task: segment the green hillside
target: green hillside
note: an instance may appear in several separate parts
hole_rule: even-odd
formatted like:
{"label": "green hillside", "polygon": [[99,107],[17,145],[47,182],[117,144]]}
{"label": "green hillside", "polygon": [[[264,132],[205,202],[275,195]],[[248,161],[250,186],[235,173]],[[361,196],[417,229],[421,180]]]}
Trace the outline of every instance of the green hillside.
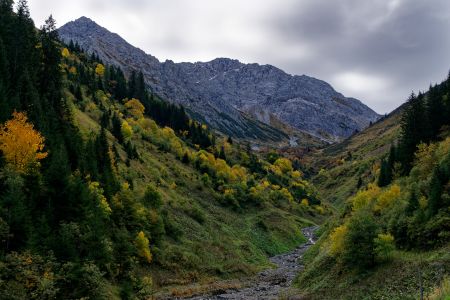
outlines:
{"label": "green hillside", "polygon": [[[423,93],[411,94],[407,103],[369,127],[340,143],[323,148],[321,142],[289,128],[256,126],[248,129],[268,140],[277,140],[286,133],[304,139],[299,147],[272,149],[272,144],[262,141],[234,140],[191,118],[184,108],[159,97],[147,90],[143,73],[136,71],[126,74],[117,66],[107,65],[94,53],[87,53],[76,43],[63,44],[59,39],[54,19],[50,16],[40,30],[35,28],[25,0],[19,1],[13,10],[13,0],[0,0],[0,299],[162,299],[219,293],[261,281],[252,287],[257,296],[271,287],[284,296],[297,270],[301,270],[289,292],[299,299],[418,299],[421,295],[430,299],[450,299],[450,78]],[[304,231],[310,242],[298,248],[306,240],[301,228],[320,225],[318,242],[312,247],[314,226]],[[261,152],[251,151],[251,144],[260,146]],[[276,265],[272,272],[255,274]],[[288,252],[282,259],[268,257]],[[287,261],[290,268],[280,268]]]}
{"label": "green hillside", "polygon": [[308,166],[313,174],[312,181],[319,190],[322,197],[331,203],[338,205],[360,188],[373,180],[375,175],[373,169],[378,167],[381,158],[389,152],[390,146],[394,144],[398,138],[400,133],[400,126],[401,114],[403,110],[403,106],[384,117],[365,130],[356,134],[340,143],[331,145],[325,148],[315,150],[302,157],[304,165]]}
{"label": "green hillside", "polygon": [[[450,264],[449,248],[450,226],[450,199],[449,195],[450,163],[449,110],[450,78],[442,83],[431,87],[427,94],[412,95],[404,106],[364,131],[339,144],[326,148],[312,158],[313,167],[320,170],[313,180],[322,195],[334,203],[338,213],[323,226],[321,239],[305,256],[307,267],[297,278],[296,286],[307,299],[418,299],[421,293],[429,299],[446,299],[450,294],[449,284]],[[321,154],[321,160],[314,159]]]}
{"label": "green hillside", "polygon": [[264,268],[271,267],[268,257],[294,248],[304,241],[300,228],[325,220],[329,212],[319,199],[314,189],[288,159],[278,158],[269,162],[261,159],[245,146],[211,132],[206,126],[189,119],[183,108],[169,103],[146,91],[142,74],[134,73],[127,79],[121,70],[113,66],[106,66],[94,55],[87,55],[77,44],[63,45],[58,41],[54,20],[50,17],[38,32],[29,16],[26,1],[19,1],[17,12],[13,12],[11,1],[1,1],[0,24],[0,299],[145,299],[154,293],[188,295],[194,290],[210,289],[210,283],[219,280],[249,276]]}

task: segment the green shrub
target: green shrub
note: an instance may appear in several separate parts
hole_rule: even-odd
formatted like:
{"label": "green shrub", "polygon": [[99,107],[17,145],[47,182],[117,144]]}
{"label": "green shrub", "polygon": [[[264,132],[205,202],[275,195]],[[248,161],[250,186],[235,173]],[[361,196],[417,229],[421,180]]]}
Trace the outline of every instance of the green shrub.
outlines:
{"label": "green shrub", "polygon": [[347,232],[344,241],[343,260],[346,265],[350,267],[354,267],[362,269],[372,267],[375,262],[375,239],[377,236],[378,226],[370,213],[364,210],[360,210],[351,218],[347,226]]}
{"label": "green shrub", "polygon": [[395,250],[394,238],[391,234],[387,233],[388,234],[378,234],[374,241],[375,243],[375,250],[377,257],[381,260],[388,260],[391,258],[391,254],[393,250]]}
{"label": "green shrub", "polygon": [[163,204],[162,196],[154,185],[150,184],[151,185],[148,185],[143,199],[144,203],[148,205],[152,208],[159,209]]}

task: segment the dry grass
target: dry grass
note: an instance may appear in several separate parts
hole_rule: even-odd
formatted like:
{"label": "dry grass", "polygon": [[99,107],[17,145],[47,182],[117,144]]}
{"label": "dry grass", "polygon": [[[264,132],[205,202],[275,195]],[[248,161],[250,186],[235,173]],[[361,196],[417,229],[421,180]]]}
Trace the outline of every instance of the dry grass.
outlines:
{"label": "dry grass", "polygon": [[179,297],[183,298],[192,297],[198,295],[204,295],[219,294],[227,290],[234,289],[240,289],[246,285],[241,281],[233,280],[228,281],[222,281],[214,282],[199,284],[183,287],[175,288],[170,291],[170,295],[173,297]]}

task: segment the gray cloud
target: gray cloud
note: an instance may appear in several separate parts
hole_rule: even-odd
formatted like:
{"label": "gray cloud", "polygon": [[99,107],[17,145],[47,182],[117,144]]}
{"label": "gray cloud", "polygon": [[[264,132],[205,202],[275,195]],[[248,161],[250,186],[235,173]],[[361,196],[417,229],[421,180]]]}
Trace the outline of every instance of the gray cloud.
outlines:
{"label": "gray cloud", "polygon": [[[318,0],[298,3],[296,9],[288,8],[284,15],[273,16],[268,25],[272,30],[272,34],[283,37],[288,43],[309,45],[312,55],[307,60],[300,60],[290,66],[284,66],[292,72],[299,70],[310,70],[319,77],[330,80],[339,90],[340,86],[347,94],[358,96],[381,113],[391,110],[404,100],[410,90],[425,89],[429,83],[441,80],[450,66],[450,36],[448,32],[450,25],[450,5],[448,1],[371,1],[375,4],[368,5],[367,1],[348,0],[331,2]],[[356,85],[363,85],[363,89]]]}
{"label": "gray cloud", "polygon": [[162,60],[169,59],[177,61],[204,61],[219,57],[237,58],[244,62],[253,62],[273,64],[292,74],[307,74],[327,81],[346,96],[357,97],[380,113],[388,112],[403,102],[411,90],[426,89],[429,84],[442,80],[450,67],[450,0],[378,0],[372,1],[350,0],[331,1],[327,0],[224,0],[220,1],[198,0],[105,0],[89,1],[29,0],[32,15],[39,26],[48,14],[53,13],[60,25],[84,15],[90,17],[103,26],[119,34],[131,43]]}

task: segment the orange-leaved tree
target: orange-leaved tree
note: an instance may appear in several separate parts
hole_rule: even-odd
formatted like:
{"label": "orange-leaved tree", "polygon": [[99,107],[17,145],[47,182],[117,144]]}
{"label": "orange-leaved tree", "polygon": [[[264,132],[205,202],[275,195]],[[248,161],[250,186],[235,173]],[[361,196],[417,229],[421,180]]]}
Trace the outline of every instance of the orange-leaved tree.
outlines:
{"label": "orange-leaved tree", "polygon": [[48,153],[43,151],[45,139],[39,132],[35,130],[33,124],[29,123],[25,113],[19,112],[14,112],[11,120],[7,121],[4,125],[0,125],[0,149],[7,164],[12,166],[18,173],[27,173],[31,168],[39,166],[39,161],[47,157]]}

